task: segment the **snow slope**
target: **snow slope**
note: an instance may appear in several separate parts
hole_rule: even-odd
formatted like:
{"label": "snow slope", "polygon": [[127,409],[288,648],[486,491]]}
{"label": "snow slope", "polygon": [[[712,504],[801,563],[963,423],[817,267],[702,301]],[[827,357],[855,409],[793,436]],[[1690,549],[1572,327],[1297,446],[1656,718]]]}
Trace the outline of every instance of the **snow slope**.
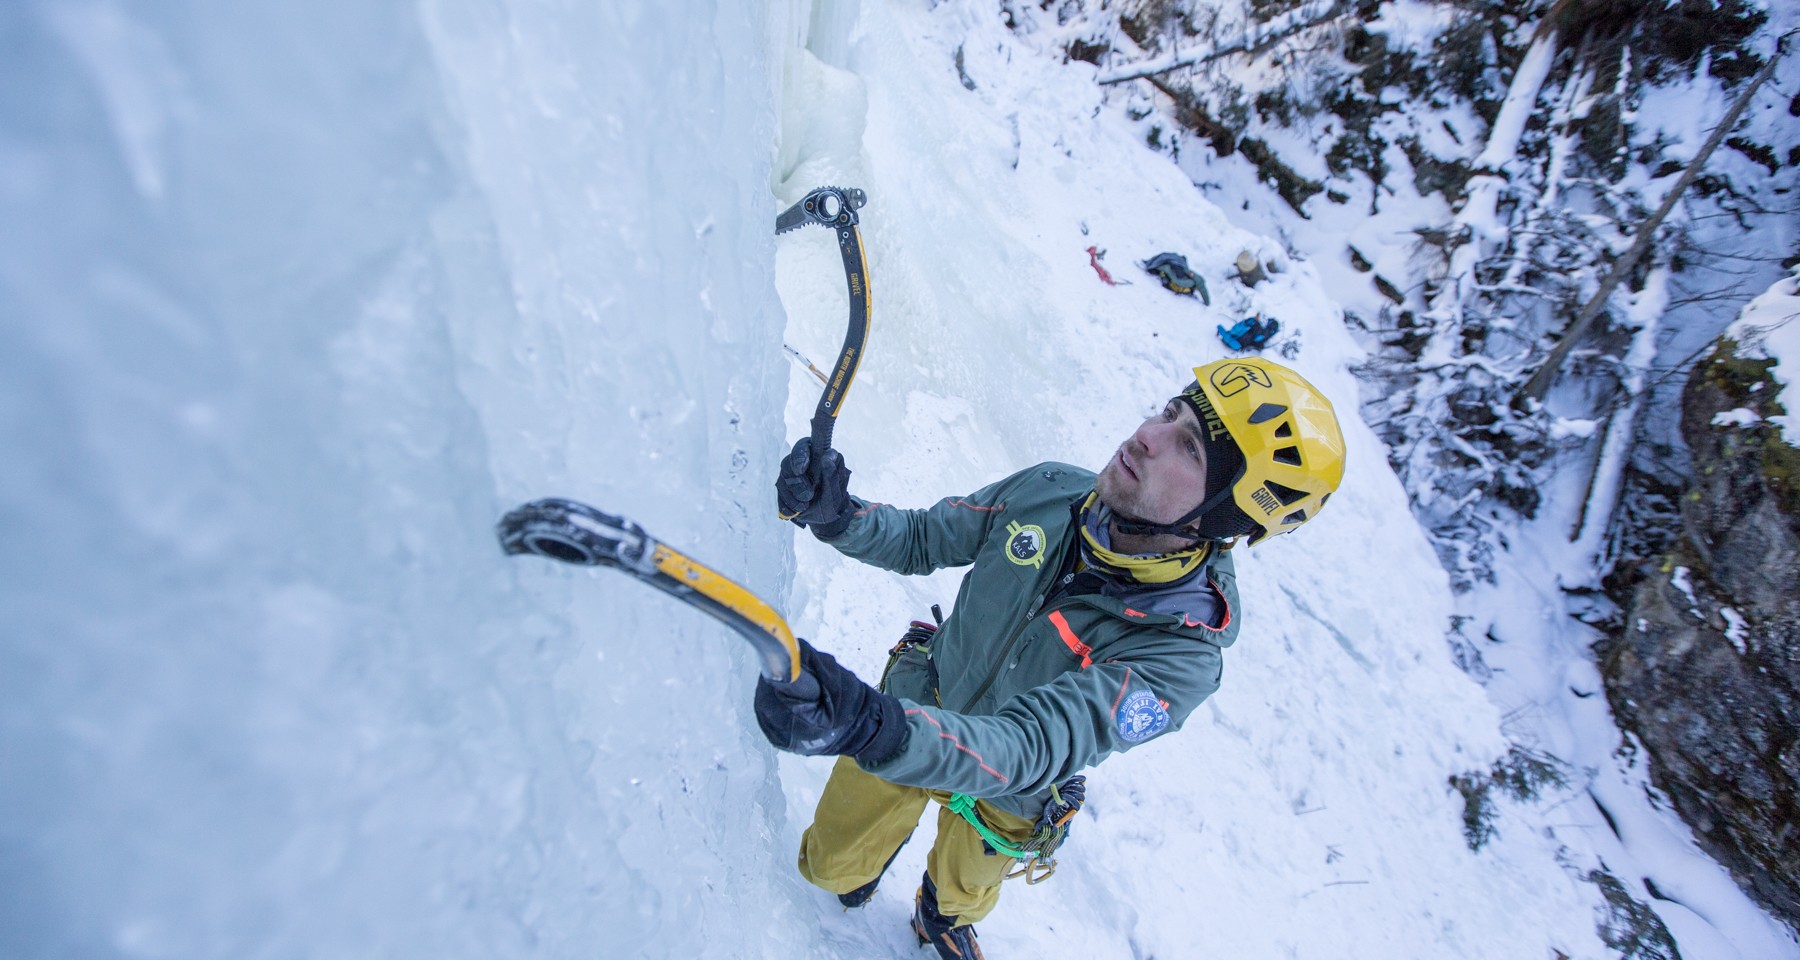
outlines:
{"label": "snow slope", "polygon": [[[1595,932],[1605,904],[1586,872],[1613,865],[1641,900],[1645,875],[1688,905],[1657,904],[1688,957],[1797,956],[1793,943],[1694,848],[1683,826],[1643,803],[1644,771],[1610,758],[1618,739],[1589,675],[1563,675],[1584,658],[1585,628],[1557,631],[1561,597],[1520,598],[1517,620],[1547,633],[1548,664],[1513,663],[1525,684],[1574,685],[1581,695],[1543,698],[1587,707],[1551,727],[1579,731],[1583,744],[1549,744],[1577,762],[1568,787],[1501,815],[1499,839],[1471,854],[1460,835],[1461,799],[1446,788],[1449,775],[1487,767],[1524,728],[1452,665],[1443,640],[1457,607],[1374,437],[1356,418],[1356,388],[1345,368],[1363,356],[1343,328],[1341,307],[1314,264],[1286,253],[1326,242],[1323,236],[1261,237],[1234,223],[1236,201],[1265,208],[1247,222],[1274,222],[1276,201],[1249,176],[1208,168],[1210,203],[1092,83],[1092,69],[1005,28],[989,3],[866,4],[845,55],[799,67],[785,110],[838,115],[842,128],[782,151],[798,158],[777,190],[785,203],[819,182],[855,183],[871,191],[863,226],[870,248],[877,331],[837,435],[863,497],[920,507],[1045,458],[1098,467],[1136,423],[1190,377],[1186,368],[1224,355],[1213,328],[1261,311],[1293,331],[1276,349],[1335,398],[1351,434],[1347,486],[1317,523],[1241,555],[1245,633],[1228,655],[1225,686],[1180,735],[1107,763],[1091,777],[1091,803],[1056,880],[1038,889],[1014,885],[982,929],[989,950],[1011,954],[1119,956],[1615,956]],[[873,676],[905,622],[954,597],[956,572],[907,581],[848,562],[802,536],[793,608],[799,629]],[[841,331],[843,304],[831,241],[824,235],[783,238],[777,265],[791,343],[808,356],[830,358]],[[894,867],[893,891],[850,918],[820,896],[821,924],[860,946],[897,945],[931,817]],[[1214,306],[1172,296],[1132,264],[1163,250],[1182,251],[1211,285]],[[829,766],[817,761],[782,762],[795,825],[805,824]],[[790,379],[789,436],[802,432],[818,389],[797,366]],[[1274,282],[1247,289],[1227,277],[1239,249],[1275,267]],[[1604,795],[1632,835],[1613,839],[1588,790]],[[1106,268],[1131,286],[1106,287],[1087,263],[1088,245],[1107,251]]]}
{"label": "snow slope", "polygon": [[[1777,282],[1748,305],[1731,328],[1729,335],[1743,344],[1739,354],[1775,361],[1769,373],[1783,388],[1781,397],[1784,407],[1794,407],[1796,393],[1791,389],[1800,376],[1796,369],[1800,367],[1800,278],[1790,276]],[[1771,418],[1780,425],[1784,439],[1791,445],[1800,445],[1800,414],[1791,412]]]}

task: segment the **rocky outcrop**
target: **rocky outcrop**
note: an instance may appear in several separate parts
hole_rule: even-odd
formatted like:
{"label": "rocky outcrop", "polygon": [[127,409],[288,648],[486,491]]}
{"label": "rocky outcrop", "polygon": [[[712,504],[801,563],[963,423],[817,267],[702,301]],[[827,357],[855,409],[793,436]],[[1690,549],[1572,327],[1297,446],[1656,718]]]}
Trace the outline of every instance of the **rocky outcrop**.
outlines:
{"label": "rocky outcrop", "polygon": [[1620,725],[1636,734],[1650,754],[1653,780],[1668,795],[1708,852],[1728,867],[1752,896],[1792,927],[1800,930],[1800,508],[1795,468],[1800,456],[1765,417],[1781,412],[1767,362],[1738,358],[1728,339],[1694,371],[1683,397],[1682,432],[1692,451],[1695,477],[1680,499],[1679,527],[1665,542],[1663,555],[1620,567],[1610,585],[1625,614],[1615,631],[1596,648],[1608,680],[1608,696]]}

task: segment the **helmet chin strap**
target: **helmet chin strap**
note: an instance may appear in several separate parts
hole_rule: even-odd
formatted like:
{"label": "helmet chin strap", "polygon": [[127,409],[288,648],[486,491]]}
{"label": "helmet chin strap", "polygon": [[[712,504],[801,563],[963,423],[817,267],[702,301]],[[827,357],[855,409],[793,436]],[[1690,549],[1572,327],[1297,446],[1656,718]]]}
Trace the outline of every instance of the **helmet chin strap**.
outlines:
{"label": "helmet chin strap", "polygon": [[1145,520],[1130,518],[1115,511],[1112,525],[1118,533],[1135,536],[1165,535],[1183,538],[1195,544],[1207,540],[1191,528],[1167,524],[1156,524]]}
{"label": "helmet chin strap", "polygon": [[1118,532],[1135,536],[1162,535],[1180,537],[1195,543],[1206,542],[1225,542],[1217,538],[1210,538],[1201,535],[1190,525],[1232,495],[1232,486],[1229,484],[1172,524],[1162,524],[1114,510],[1114,527]]}

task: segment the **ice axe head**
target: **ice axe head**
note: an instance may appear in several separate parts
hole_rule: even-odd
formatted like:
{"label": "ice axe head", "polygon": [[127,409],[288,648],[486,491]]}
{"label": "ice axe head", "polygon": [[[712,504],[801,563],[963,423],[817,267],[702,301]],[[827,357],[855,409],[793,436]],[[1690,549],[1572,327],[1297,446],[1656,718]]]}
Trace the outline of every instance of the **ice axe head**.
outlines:
{"label": "ice axe head", "polygon": [[510,555],[531,554],[575,565],[616,567],[631,565],[641,560],[648,537],[640,526],[629,520],[604,513],[584,504],[556,498],[548,498],[527,503],[507,513],[496,526],[503,551]]}

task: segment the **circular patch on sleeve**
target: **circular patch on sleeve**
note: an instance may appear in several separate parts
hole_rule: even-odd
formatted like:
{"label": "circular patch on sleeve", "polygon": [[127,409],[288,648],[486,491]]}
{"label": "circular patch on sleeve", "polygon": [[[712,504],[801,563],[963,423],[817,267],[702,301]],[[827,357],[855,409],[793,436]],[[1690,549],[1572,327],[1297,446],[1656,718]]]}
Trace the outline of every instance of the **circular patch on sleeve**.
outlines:
{"label": "circular patch on sleeve", "polygon": [[1136,743],[1146,740],[1160,733],[1169,725],[1170,717],[1160,701],[1149,690],[1139,690],[1128,695],[1120,704],[1115,715],[1115,723],[1119,736],[1127,742]]}

